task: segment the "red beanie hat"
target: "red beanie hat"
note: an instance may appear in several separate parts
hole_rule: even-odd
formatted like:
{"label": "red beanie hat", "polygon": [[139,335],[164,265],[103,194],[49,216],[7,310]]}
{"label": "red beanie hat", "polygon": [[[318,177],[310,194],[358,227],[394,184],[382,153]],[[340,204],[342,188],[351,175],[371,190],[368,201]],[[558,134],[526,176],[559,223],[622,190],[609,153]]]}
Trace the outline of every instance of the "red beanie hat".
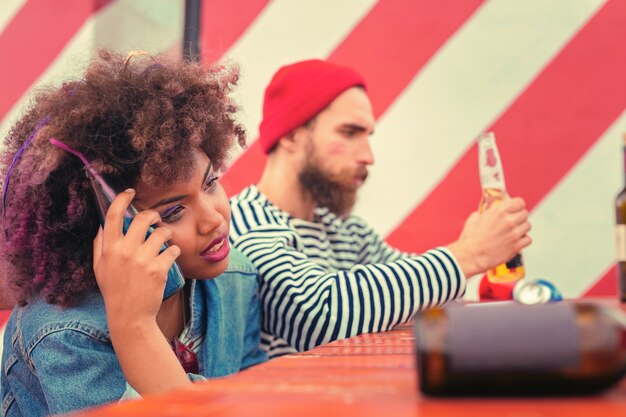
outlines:
{"label": "red beanie hat", "polygon": [[307,60],[284,66],[277,71],[266,89],[263,108],[263,119],[260,124],[260,133],[259,142],[264,152],[268,153],[279,139],[314,117],[344,91],[355,86],[361,86],[365,88],[365,80],[360,74],[350,67],[342,66],[319,60]]}

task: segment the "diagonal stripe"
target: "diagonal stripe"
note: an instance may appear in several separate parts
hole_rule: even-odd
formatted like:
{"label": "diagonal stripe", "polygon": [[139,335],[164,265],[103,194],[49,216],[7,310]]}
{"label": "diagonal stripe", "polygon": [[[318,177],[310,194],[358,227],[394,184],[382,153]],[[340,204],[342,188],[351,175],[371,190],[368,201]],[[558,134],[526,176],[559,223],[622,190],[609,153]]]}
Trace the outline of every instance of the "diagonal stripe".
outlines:
{"label": "diagonal stripe", "polygon": [[[327,59],[353,66],[363,73],[370,86],[369,93],[377,117],[381,115],[417,73],[441,46],[476,9],[483,2],[479,0],[460,2],[449,0],[435,2],[407,0],[383,0],[376,5],[353,31]],[[225,175],[223,181],[230,195],[236,193],[249,184],[258,180],[263,164],[263,158],[256,142],[250,150],[240,158]],[[411,53],[406,53],[407,44],[412,46]]]}
{"label": "diagonal stripe", "polygon": [[[540,2],[511,2],[507,0],[492,0],[482,5],[425,66],[378,121],[371,144],[376,159],[367,181],[360,191],[354,212],[368,221],[370,225],[382,235],[387,235],[427,196],[472,144],[476,134],[497,119],[526,88],[539,73],[604,4],[605,0],[570,0],[565,8],[561,0],[548,0]],[[393,194],[393,204],[387,204],[382,211],[379,202],[382,189]]]}
{"label": "diagonal stripe", "polygon": [[249,185],[257,182],[260,178],[266,159],[266,157],[257,141],[255,141],[246,152],[241,155],[236,161],[225,173],[220,180],[228,195],[230,197],[238,193],[244,188]]}
{"label": "diagonal stripe", "polygon": [[585,297],[618,297],[618,291],[617,270],[615,265],[612,265],[601,278],[590,286],[582,295]]}
{"label": "diagonal stripe", "polygon": [[[0,326],[5,324],[8,319],[10,314],[11,314],[11,310],[0,310]],[[1,344],[0,346],[1,348]]]}
{"label": "diagonal stripe", "polygon": [[14,17],[20,9],[26,2],[26,0],[4,0],[0,9],[0,34],[3,32],[5,28]]}
{"label": "diagonal stripe", "polygon": [[[626,102],[626,78],[622,76],[626,70],[626,60],[616,60],[623,52],[622,40],[626,35],[626,27],[619,21],[626,18],[626,7],[623,2],[613,1],[607,3],[490,129],[496,132],[511,194],[524,196],[530,208],[534,207],[540,200],[590,147],[606,128],[622,111]],[[475,210],[479,196],[476,148],[472,147],[430,195],[388,238],[391,245],[410,250],[422,250],[429,247],[450,242],[456,238],[468,213]],[[454,195],[454,204],[449,203]]]}
{"label": "diagonal stripe", "polygon": [[216,0],[204,0],[201,5],[200,44],[202,57],[203,61],[208,62],[216,61],[221,57],[223,53],[229,49],[248,27],[257,17],[266,6],[269,0],[232,0],[228,1]]}
{"label": "diagonal stripe", "polygon": [[353,66],[363,74],[368,83],[368,94],[372,102],[375,116],[380,117],[388,107],[409,83],[416,74],[433,56],[437,51],[464,22],[476,11],[482,0],[471,0],[460,2],[452,0],[433,1],[421,0],[396,0],[394,1],[381,1],[339,47],[329,56],[329,60]]}
{"label": "diagonal stripe", "polygon": [[124,54],[140,45],[142,49],[154,54],[158,54],[175,43],[176,49],[170,47],[171,53],[180,55],[179,51],[181,42],[183,9],[181,2],[155,2],[151,0],[116,0],[107,7],[91,15],[39,77],[24,93],[0,122],[0,138],[5,137],[10,129],[15,124],[26,108],[30,106],[34,91],[44,86],[57,84],[63,80],[80,78],[89,61],[98,48],[106,48]]}
{"label": "diagonal stripe", "polygon": [[[27,2],[19,11],[5,29],[0,36],[0,56],[3,63],[0,67],[0,120],[37,78],[48,66],[89,17],[93,13],[110,3],[110,0],[100,0],[93,2],[81,0],[67,0],[61,8],[56,0],[41,0],[34,2]],[[6,65],[11,62],[15,65]]]}
{"label": "diagonal stripe", "polygon": [[623,183],[623,159],[621,149],[622,132],[626,131],[626,108],[617,119],[559,182],[534,208],[531,217],[533,244],[523,252],[529,277],[541,277],[549,279],[568,297],[578,297],[615,262],[615,242],[614,219],[612,207],[615,196]]}
{"label": "diagonal stripe", "polygon": [[3,349],[3,340],[5,331],[5,327],[6,323],[8,320],[12,310],[0,310],[0,355]]}

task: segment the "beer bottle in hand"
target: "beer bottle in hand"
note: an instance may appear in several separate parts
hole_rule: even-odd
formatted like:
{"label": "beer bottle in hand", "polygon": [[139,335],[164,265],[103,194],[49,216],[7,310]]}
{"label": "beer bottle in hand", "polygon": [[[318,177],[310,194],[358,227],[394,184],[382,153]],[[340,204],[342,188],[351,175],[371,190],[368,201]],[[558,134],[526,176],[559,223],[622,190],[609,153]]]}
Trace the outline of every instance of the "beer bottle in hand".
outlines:
{"label": "beer bottle in hand", "polygon": [[[615,202],[616,226],[617,265],[618,285],[619,297],[622,302],[626,302],[626,181],[625,186],[617,196]],[[624,148],[624,168],[626,173],[626,134],[624,134]]]}
{"label": "beer bottle in hand", "polygon": [[[508,198],[509,197],[506,191],[503,170],[498,150],[495,141],[495,136],[491,131],[480,135],[478,139],[479,165],[479,171],[482,190],[482,197],[479,208],[479,212],[486,210],[491,206]],[[525,270],[523,262],[522,255],[519,253],[507,262],[499,265],[487,271],[487,277],[491,282],[498,283],[508,283],[520,280],[525,276]]]}

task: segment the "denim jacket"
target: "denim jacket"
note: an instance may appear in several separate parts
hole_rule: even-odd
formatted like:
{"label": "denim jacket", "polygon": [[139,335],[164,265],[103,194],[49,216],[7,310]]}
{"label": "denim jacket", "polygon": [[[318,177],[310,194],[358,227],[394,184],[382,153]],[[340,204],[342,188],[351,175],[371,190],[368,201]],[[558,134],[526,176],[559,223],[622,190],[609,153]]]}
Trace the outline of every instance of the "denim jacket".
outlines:
{"label": "denim jacket", "polygon": [[[2,416],[40,416],[65,412],[119,400],[125,393],[127,385],[111,343],[103,301],[99,291],[93,291],[75,307],[65,308],[48,304],[43,300],[37,300],[25,306],[14,309],[6,326],[1,377]],[[230,263],[226,271],[216,279],[192,281],[190,303],[191,315],[189,324],[193,334],[204,334],[204,341],[198,354],[200,375],[208,378],[227,375],[266,360],[266,354],[259,348],[260,332],[260,308],[257,293],[257,271],[241,253],[233,249],[230,256]]]}

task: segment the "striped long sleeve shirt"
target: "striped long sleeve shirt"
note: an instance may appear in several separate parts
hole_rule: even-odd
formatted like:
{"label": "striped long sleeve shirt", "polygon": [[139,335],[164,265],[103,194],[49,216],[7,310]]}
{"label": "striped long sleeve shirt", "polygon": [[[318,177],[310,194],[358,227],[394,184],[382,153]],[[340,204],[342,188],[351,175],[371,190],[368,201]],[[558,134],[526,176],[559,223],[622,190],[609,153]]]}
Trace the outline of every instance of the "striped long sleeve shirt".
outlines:
{"label": "striped long sleeve shirt", "polygon": [[416,312],[458,298],[464,293],[466,280],[455,258],[446,248],[437,248],[420,255],[403,253],[390,247],[362,220],[354,215],[342,219],[325,209],[316,209],[314,222],[294,218],[274,205],[253,184],[231,199],[232,221],[230,238],[232,245],[245,254],[259,270],[262,311],[262,345],[271,357],[310,349],[318,345],[364,333],[384,331],[411,319]]}

